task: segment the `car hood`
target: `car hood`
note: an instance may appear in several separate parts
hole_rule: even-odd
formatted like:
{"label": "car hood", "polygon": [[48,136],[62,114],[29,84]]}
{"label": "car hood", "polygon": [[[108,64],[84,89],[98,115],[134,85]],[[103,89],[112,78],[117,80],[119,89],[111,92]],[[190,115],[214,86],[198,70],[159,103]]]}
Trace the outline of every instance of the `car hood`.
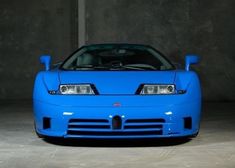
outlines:
{"label": "car hood", "polygon": [[141,84],[174,84],[175,77],[176,73],[175,71],[59,71],[59,79],[61,84],[91,84],[95,85],[96,89],[98,90],[99,94],[135,94],[136,91]]}

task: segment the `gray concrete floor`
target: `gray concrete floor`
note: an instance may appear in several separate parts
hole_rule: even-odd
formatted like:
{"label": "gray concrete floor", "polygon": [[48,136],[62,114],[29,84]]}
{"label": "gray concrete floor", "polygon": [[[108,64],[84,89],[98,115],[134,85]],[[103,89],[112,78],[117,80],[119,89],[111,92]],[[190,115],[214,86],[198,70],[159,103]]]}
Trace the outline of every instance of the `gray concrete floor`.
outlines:
{"label": "gray concrete floor", "polygon": [[198,167],[215,168],[235,168],[235,104],[231,103],[204,103],[201,131],[197,138],[187,141],[178,139],[168,140],[152,140],[118,141],[111,141],[73,140],[55,140],[45,141],[36,137],[33,128],[32,108],[30,102],[20,101],[13,101],[9,102],[5,101],[0,103],[0,168],[36,168],[40,167],[59,168],[81,168],[85,167],[89,168],[100,167],[104,168],[109,167],[120,168],[133,167],[137,168],[164,167],[180,168],[187,167],[200,168]]}

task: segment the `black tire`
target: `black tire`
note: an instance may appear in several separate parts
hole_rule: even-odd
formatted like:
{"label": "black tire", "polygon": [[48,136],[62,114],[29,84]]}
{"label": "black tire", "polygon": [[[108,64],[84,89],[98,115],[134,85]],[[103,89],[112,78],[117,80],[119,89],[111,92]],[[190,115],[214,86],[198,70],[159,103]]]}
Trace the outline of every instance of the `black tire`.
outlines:
{"label": "black tire", "polygon": [[35,129],[35,132],[38,138],[45,138],[45,135],[44,137],[41,133],[40,135]]}
{"label": "black tire", "polygon": [[196,133],[191,135],[190,138],[196,138],[198,136],[199,132]]}

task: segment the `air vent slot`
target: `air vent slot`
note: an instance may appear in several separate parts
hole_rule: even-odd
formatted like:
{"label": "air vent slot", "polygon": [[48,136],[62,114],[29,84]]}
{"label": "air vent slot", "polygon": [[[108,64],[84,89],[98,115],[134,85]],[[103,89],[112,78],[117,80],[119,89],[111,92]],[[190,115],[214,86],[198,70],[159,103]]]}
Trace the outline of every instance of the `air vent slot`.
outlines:
{"label": "air vent slot", "polygon": [[45,117],[43,119],[43,129],[47,129],[51,128],[51,118]]}
{"label": "air vent slot", "polygon": [[192,118],[190,117],[185,117],[184,120],[184,128],[187,129],[192,129]]}

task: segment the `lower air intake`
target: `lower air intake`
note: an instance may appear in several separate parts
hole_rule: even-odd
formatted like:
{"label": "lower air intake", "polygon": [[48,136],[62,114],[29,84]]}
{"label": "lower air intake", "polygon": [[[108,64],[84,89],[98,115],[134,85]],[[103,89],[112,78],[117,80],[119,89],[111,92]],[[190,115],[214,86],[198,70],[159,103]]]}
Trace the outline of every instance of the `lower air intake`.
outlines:
{"label": "lower air intake", "polygon": [[162,131],[141,131],[135,132],[137,131],[131,132],[116,132],[118,131],[110,132],[104,132],[88,131],[68,131],[69,136],[70,135],[85,136],[91,136],[89,135],[96,136],[134,136],[151,135],[162,135]]}

